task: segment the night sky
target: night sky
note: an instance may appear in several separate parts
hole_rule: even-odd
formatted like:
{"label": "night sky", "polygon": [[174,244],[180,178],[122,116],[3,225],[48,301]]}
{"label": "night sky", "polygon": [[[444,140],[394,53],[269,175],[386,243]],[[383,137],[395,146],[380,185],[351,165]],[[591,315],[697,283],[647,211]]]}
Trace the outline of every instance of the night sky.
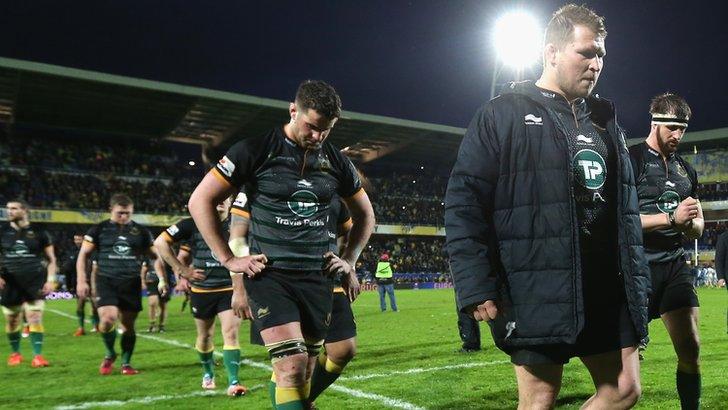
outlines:
{"label": "night sky", "polygon": [[[488,99],[494,57],[490,31],[497,17],[517,6],[520,2],[494,1],[198,1],[5,1],[0,8],[0,56],[286,100],[291,100],[298,82],[307,78],[322,79],[334,85],[340,93],[346,110],[462,127],[466,127],[475,110]],[[653,1],[590,1],[585,3],[606,17],[608,34],[605,67],[595,91],[617,103],[618,115],[630,138],[645,137],[649,128],[648,104],[651,97],[667,90],[683,95],[693,107],[692,131],[728,126],[728,87],[725,79],[728,1]],[[564,3],[559,1],[522,2],[545,26],[552,12]],[[526,77],[535,78],[541,72],[538,66]],[[513,78],[508,71],[501,78],[503,83]]]}

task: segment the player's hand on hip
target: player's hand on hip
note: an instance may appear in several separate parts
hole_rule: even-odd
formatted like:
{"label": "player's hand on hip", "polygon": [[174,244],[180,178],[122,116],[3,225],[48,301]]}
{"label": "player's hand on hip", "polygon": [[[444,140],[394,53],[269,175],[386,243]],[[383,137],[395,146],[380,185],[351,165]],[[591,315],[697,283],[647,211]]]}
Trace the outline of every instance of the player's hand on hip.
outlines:
{"label": "player's hand on hip", "polygon": [[180,292],[184,292],[189,291],[190,287],[189,286],[189,281],[185,278],[181,276],[180,277],[174,289]]}
{"label": "player's hand on hip", "polygon": [[347,276],[354,273],[354,267],[350,263],[336,255],[336,254],[330,251],[322,255],[325,261],[324,263],[323,270],[325,274],[331,277],[338,275]]}
{"label": "player's hand on hip", "polygon": [[678,225],[685,225],[694,219],[698,216],[698,210],[699,206],[697,200],[691,197],[686,197],[678,206],[674,212],[675,223]]}
{"label": "player's hand on hip", "polygon": [[181,272],[180,276],[188,280],[201,281],[206,278],[205,272],[203,269],[195,268],[191,266],[187,266]]}
{"label": "player's hand on hip", "polygon": [[235,290],[234,289],[231,301],[231,306],[234,313],[238,317],[244,320],[251,320],[253,319],[251,310],[246,293]]}
{"label": "player's hand on hip", "polygon": [[233,257],[226,261],[224,265],[229,271],[237,273],[244,273],[250,278],[252,278],[263,271],[265,265],[268,261],[266,256],[262,253],[257,255],[252,255],[241,257]]}
{"label": "player's hand on hip", "polygon": [[472,313],[474,318],[479,321],[483,321],[488,322],[496,318],[498,314],[498,309],[494,300],[488,300],[483,303],[476,306]]}
{"label": "player's hand on hip", "polygon": [[361,291],[359,282],[355,272],[345,275],[341,278],[343,287],[348,297],[350,302],[354,302],[359,295]]}

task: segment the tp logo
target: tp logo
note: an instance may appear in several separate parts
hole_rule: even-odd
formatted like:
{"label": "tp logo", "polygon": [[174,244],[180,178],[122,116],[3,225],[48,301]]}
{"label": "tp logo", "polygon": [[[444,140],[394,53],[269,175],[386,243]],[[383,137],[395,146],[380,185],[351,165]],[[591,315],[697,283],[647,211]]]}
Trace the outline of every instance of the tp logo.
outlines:
{"label": "tp logo", "polygon": [[602,187],[605,181],[606,171],[606,165],[602,156],[594,150],[588,149],[583,149],[576,153],[574,157],[573,164],[577,172],[579,182],[585,187],[589,189],[598,189]]}

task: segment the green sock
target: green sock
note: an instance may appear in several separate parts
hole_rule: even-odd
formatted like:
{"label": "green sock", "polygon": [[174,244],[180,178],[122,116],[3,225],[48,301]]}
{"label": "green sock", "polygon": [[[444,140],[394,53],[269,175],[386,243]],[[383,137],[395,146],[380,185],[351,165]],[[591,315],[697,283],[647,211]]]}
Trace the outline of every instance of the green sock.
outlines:
{"label": "green sock", "polygon": [[106,352],[106,357],[116,357],[115,342],[117,334],[116,330],[116,326],[111,326],[113,327],[106,332],[100,332],[103,341],[106,348],[107,354]]}
{"label": "green sock", "polygon": [[333,362],[325,355],[321,355],[315,366],[311,380],[311,390],[309,396],[309,400],[313,401],[340,376],[343,367]]}
{"label": "green sock", "polygon": [[275,387],[275,410],[304,410],[308,408],[303,386],[299,387],[289,387],[287,388]]}
{"label": "green sock", "polygon": [[198,354],[203,368],[204,373],[210,377],[214,377],[214,368],[213,351],[207,352],[202,352],[198,350]]}
{"label": "green sock", "polygon": [[241,356],[239,348],[229,349],[224,347],[223,352],[223,359],[225,367],[227,371],[229,385],[238,384],[238,373],[240,364],[240,360]]}
{"label": "green sock", "polygon": [[78,320],[79,328],[84,329],[85,325],[85,313],[83,309],[81,309],[76,312]]}
{"label": "green sock", "polygon": [[127,331],[122,334],[121,339],[122,361],[122,365],[126,365],[130,364],[130,360],[134,350],[136,339],[136,333],[133,331]]}
{"label": "green sock", "polygon": [[20,330],[15,332],[7,333],[7,336],[13,353],[18,353],[20,348],[21,334]]}
{"label": "green sock", "polygon": [[43,332],[30,332],[30,339],[32,347],[33,353],[35,355],[40,355],[42,351],[43,340],[43,336],[44,336]]}
{"label": "green sock", "polygon": [[696,374],[686,373],[678,370],[676,373],[677,388],[681,404],[681,408],[684,410],[688,410],[699,409],[700,405],[701,387],[701,374]]}
{"label": "green sock", "polygon": [[277,384],[276,383],[275,373],[272,373],[271,378],[268,385],[269,395],[272,404],[272,408],[276,410],[276,401],[275,396]]}

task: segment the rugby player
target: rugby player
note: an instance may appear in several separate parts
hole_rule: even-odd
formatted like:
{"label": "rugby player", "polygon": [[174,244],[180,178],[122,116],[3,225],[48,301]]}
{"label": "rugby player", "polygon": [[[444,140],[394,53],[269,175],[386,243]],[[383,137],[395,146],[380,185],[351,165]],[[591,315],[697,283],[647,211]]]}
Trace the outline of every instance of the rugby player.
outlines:
{"label": "rugby player", "polygon": [[[338,378],[347,364],[352,360],[356,353],[356,325],[350,304],[359,296],[360,286],[354,271],[346,278],[335,277],[331,322],[324,343],[324,349],[319,356],[310,379],[311,387],[309,398],[310,403]],[[350,215],[345,205],[340,199],[337,203],[332,203],[329,225],[329,235],[332,240],[330,251],[340,255],[346,245],[346,240],[352,224]],[[231,249],[235,249],[236,241],[242,241],[242,246],[247,247],[245,240],[247,236],[250,217],[246,193],[240,192],[231,209],[231,222],[230,241]],[[237,274],[233,279],[234,292],[233,309],[240,318],[252,318],[242,278]],[[264,345],[260,335],[260,330],[253,324],[251,328],[251,343]],[[270,396],[274,397],[276,384],[273,376],[269,384]],[[365,178],[359,173],[363,186],[367,187]]]}
{"label": "rugby player", "polygon": [[703,235],[704,223],[702,209],[696,194],[698,184],[697,173],[676,151],[688,125],[692,110],[682,97],[668,92],[655,97],[650,104],[651,124],[650,133],[644,142],[630,147],[630,155],[637,185],[645,252],[651,270],[652,292],[649,302],[649,319],[661,318],[671,338],[677,357],[676,383],[682,409],[697,409],[700,402],[701,384],[699,352],[700,346],[698,327],[699,303],[693,284],[693,276],[687,264],[682,239],[693,240]]}
{"label": "rugby player", "polygon": [[592,93],[604,65],[606,32],[603,19],[587,7],[571,4],[556,10],[545,32],[542,76],[535,82],[516,83],[478,110],[465,135],[446,192],[445,219],[448,251],[460,310],[489,323],[496,346],[510,355],[515,369],[519,395],[519,408],[553,408],[561,386],[564,364],[578,356],[591,375],[596,391],[584,404],[582,409],[620,409],[634,406],[641,394],[637,342],[647,337],[647,296],[649,285],[649,270],[644,254],[635,185],[623,134],[618,125],[612,103]]}
{"label": "rugby player", "polygon": [[[10,366],[18,366],[23,360],[20,352],[21,328],[21,317],[24,310],[28,322],[33,355],[31,366],[35,368],[49,366],[49,362],[42,356],[44,329],[43,324],[44,296],[54,290],[57,283],[56,274],[57,268],[52,236],[44,229],[29,222],[29,206],[23,199],[14,199],[6,204],[8,222],[0,225],[0,252],[2,256],[2,263],[0,273],[0,302],[5,319],[5,329],[12,351],[6,363]],[[47,268],[43,269],[42,258],[47,259]]]}
{"label": "rugby player", "polygon": [[[261,330],[261,336],[270,354],[276,381],[275,396],[276,408],[298,409],[308,405],[309,388],[306,382],[312,372],[331,318],[333,284],[328,275],[350,275],[360,254],[374,227],[374,217],[371,204],[350,161],[326,140],[341,113],[341,102],[333,87],[323,82],[309,80],[300,85],[294,102],[289,105],[290,122],[259,137],[249,138],[235,144],[195,189],[189,201],[189,210],[205,240],[229,271],[245,275],[244,284],[254,321]],[[250,202],[251,215],[249,256],[235,256],[223,237],[220,227],[215,224],[214,206],[222,199],[239,191],[244,186]],[[337,195],[342,198],[352,215],[353,223],[345,253],[340,257],[329,251],[328,220],[330,207]]]}
{"label": "rugby player", "polygon": [[169,276],[160,257],[155,261],[146,260],[143,264],[141,274],[143,282],[142,288],[147,290],[147,298],[149,310],[149,326],[147,332],[151,333],[157,330],[160,334],[165,332],[165,324],[167,316],[167,305],[171,296],[170,290],[161,285],[158,275],[161,271],[164,276],[166,285],[170,285]]}
{"label": "rugby player", "polygon": [[136,340],[135,323],[138,313],[142,310],[141,281],[141,261],[145,257],[156,259],[151,232],[145,227],[132,220],[134,205],[130,197],[124,194],[114,194],[110,199],[110,219],[93,226],[86,234],[77,259],[77,294],[82,297],[88,297],[90,288],[86,275],[87,263],[90,254],[95,250],[97,254],[97,264],[98,270],[95,276],[95,287],[98,310],[100,318],[99,330],[106,350],[106,354],[99,368],[100,375],[110,375],[113,370],[113,364],[117,358],[115,347],[117,321],[121,321],[121,361],[121,375],[134,375],[139,372],[130,363]]}
{"label": "rugby player", "polygon": [[[76,313],[78,320],[78,327],[73,336],[82,336],[86,334],[85,327],[85,308],[86,302],[90,302],[92,313],[92,332],[98,331],[98,326],[99,320],[97,308],[93,297],[80,297],[76,292],[76,263],[79,251],[83,242],[84,234],[78,233],[73,236],[74,245],[76,246],[75,251],[72,251],[67,259],[62,266],[61,273],[65,275],[68,291],[75,295],[77,299],[77,304]],[[91,281],[91,265],[87,264],[87,280]]]}
{"label": "rugby player", "polygon": [[[231,396],[243,396],[248,389],[240,383],[238,377],[240,357],[238,334],[241,321],[233,312],[231,308],[232,287],[231,278],[227,270],[220,262],[216,255],[205,242],[192,218],[186,218],[169,227],[156,238],[155,246],[161,258],[171,266],[176,275],[190,282],[190,302],[197,330],[196,346],[203,369],[202,388],[208,390],[216,389],[213,357],[214,349],[213,345],[215,317],[219,317],[224,344],[223,349],[223,358],[228,378],[227,394]],[[229,210],[231,202],[229,198],[219,203],[216,208],[218,218],[215,222],[223,231],[227,231]],[[178,259],[175,255],[171,245],[185,240],[190,246],[181,248]],[[192,257],[192,266],[184,261],[188,260],[190,252]]]}

